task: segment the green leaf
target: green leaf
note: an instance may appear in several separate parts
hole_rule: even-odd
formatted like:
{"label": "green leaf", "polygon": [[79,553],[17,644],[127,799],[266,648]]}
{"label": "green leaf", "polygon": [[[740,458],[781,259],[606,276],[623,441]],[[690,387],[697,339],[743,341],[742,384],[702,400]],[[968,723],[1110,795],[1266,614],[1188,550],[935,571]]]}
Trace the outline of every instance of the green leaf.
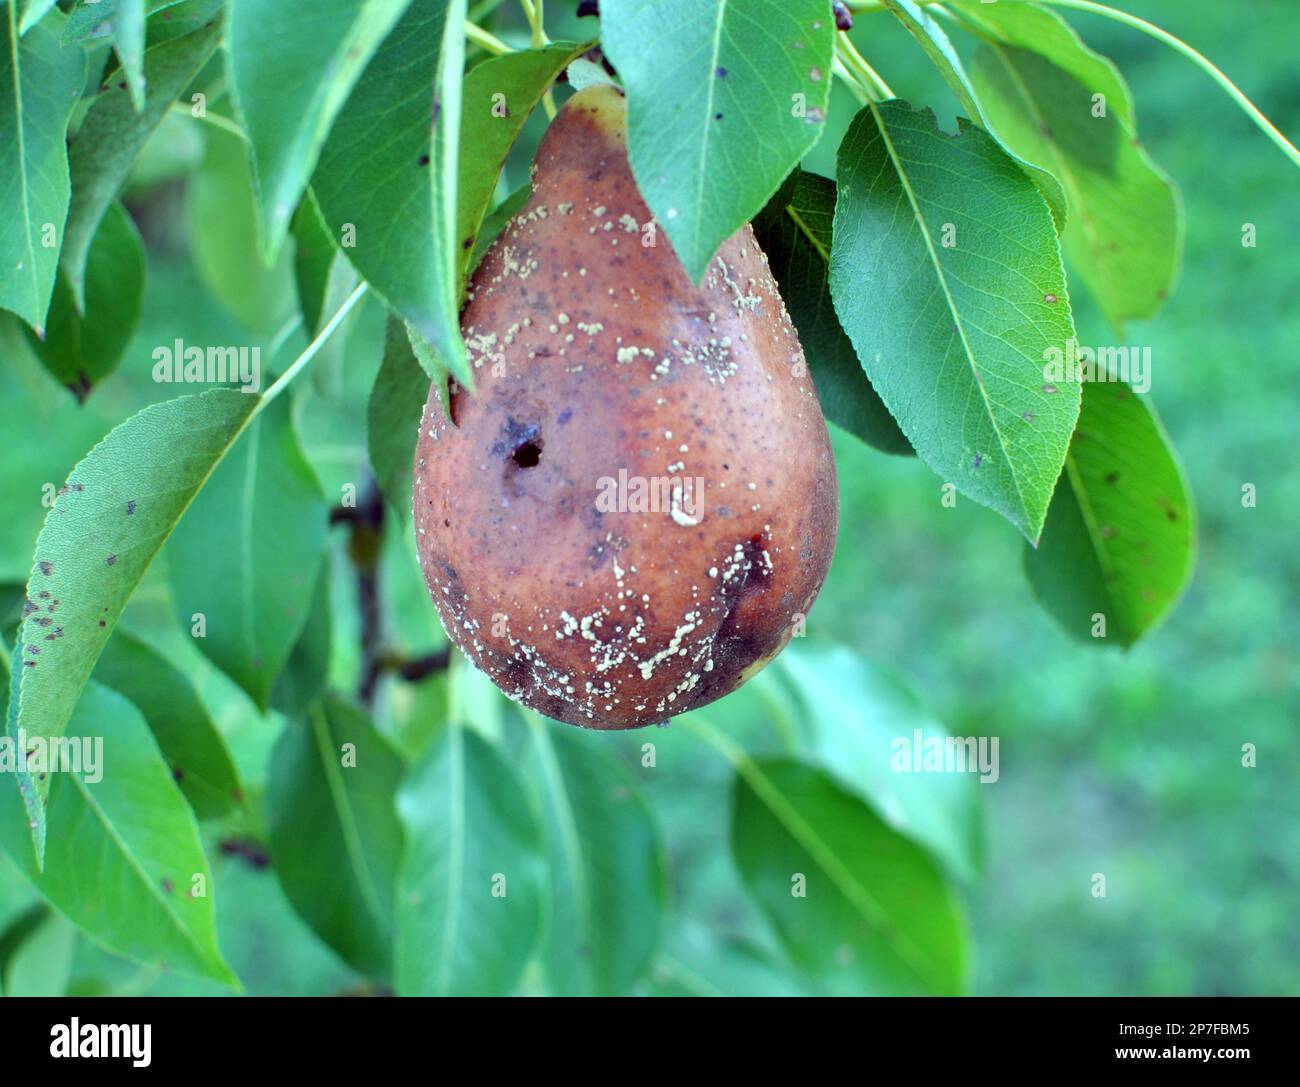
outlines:
{"label": "green leaf", "polygon": [[220,37],[220,22],[215,23],[180,39],[151,48],[144,54],[143,71],[147,91],[144,112],[136,113],[127,97],[114,87],[102,92],[90,109],[67,152],[73,189],[61,262],[79,308],[84,308],[84,277],[89,250],[100,223],[129,174],[136,157],[186,85],[213,54]]}
{"label": "green leaf", "polygon": [[1039,190],[1051,210],[1054,223],[1058,231],[1065,225],[1067,212],[1067,199],[1060,180],[1049,171],[1020,157],[1017,151],[1003,139],[1002,135],[986,112],[956,51],[946,33],[933,17],[912,0],[882,0],[885,6],[895,15],[921,46],[955,94],[961,107],[967,111],[969,118],[986,131],[1017,163]]}
{"label": "green leaf", "polygon": [[[988,42],[976,52],[971,78],[987,111],[1016,153],[1051,170],[1063,182],[1071,211],[1062,237],[1066,253],[1117,328],[1127,320],[1154,316],[1173,288],[1181,258],[1183,222],[1176,188],[1137,141],[1127,87],[1112,63],[1087,48],[1068,25],[1053,13],[1028,4],[977,6],[963,12],[979,26],[990,29]],[[1104,115],[1096,116],[1096,95],[1104,96]]]}
{"label": "green leaf", "polygon": [[[456,170],[461,112],[464,0],[415,0],[375,54],[338,117],[321,153],[311,184],[331,237],[340,239],[345,255],[374,290],[415,328],[461,382],[472,388],[472,377],[459,331]],[[436,117],[431,139],[430,116]]]}
{"label": "green leaf", "polygon": [[546,904],[541,826],[520,780],[494,747],[469,729],[454,725],[445,729],[413,770],[399,793],[398,807],[405,831],[405,847],[398,887],[396,962],[397,991],[403,995],[506,995],[513,991],[540,937]]}
{"label": "green leaf", "polygon": [[678,922],[668,936],[666,949],[655,956],[653,976],[654,995],[736,997],[778,996],[786,997],[811,995],[789,963],[742,939],[731,938],[706,930],[701,925]]}
{"label": "green leaf", "polygon": [[269,263],[278,251],[331,126],[368,61],[399,18],[408,0],[317,0],[311,5],[310,20],[304,27],[302,11],[279,0],[230,0],[228,7],[225,57],[237,111],[248,137],[256,188],[260,239]]}
{"label": "green leaf", "polygon": [[294,262],[295,279],[304,329],[309,339],[314,337],[356,286],[356,274],[337,248],[330,236],[312,196],[309,192],[304,196],[294,220],[293,233],[296,242]]}
{"label": "green leaf", "polygon": [[941,133],[931,111],[918,112],[898,101],[865,106],[851,124],[838,152],[838,188],[830,278],[836,311],[874,387],[923,461],[964,494],[1004,515],[1032,542],[1038,538],[1078,413],[1078,382],[1048,383],[1042,375],[1046,350],[1063,348],[1074,332],[1057,238],[1047,207],[1032,183],[987,134],[964,123],[957,137]]}
{"label": "green leaf", "polygon": [[902,995],[955,995],[963,989],[967,973],[965,928],[958,902],[927,851],[888,827],[862,801],[841,789],[824,773],[790,760],[745,761],[741,764],[733,802],[732,849],[746,889],[797,966],[833,992]]}
{"label": "green leaf", "polygon": [[304,713],[311,704],[323,696],[327,685],[332,643],[331,631],[330,564],[327,554],[322,561],[309,611],[301,632],[286,664],[277,677],[269,700],[272,707],[287,715]]}
{"label": "green leaf", "polygon": [[272,857],[279,880],[296,911],[345,961],[372,977],[387,978],[391,973],[395,883],[402,846],[402,832],[394,805],[403,770],[401,759],[362,711],[339,699],[330,698],[287,724],[272,757],[265,807]]}
{"label": "green leaf", "polygon": [[260,709],[267,709],[273,684],[288,659],[307,618],[326,545],[328,507],[314,473],[301,452],[293,424],[289,397],[276,399],[249,425],[247,435],[216,471],[173,536],[168,551],[168,565],[179,622],[189,628],[195,615],[204,616],[205,635],[195,640],[202,652],[246,691]]}
{"label": "green leaf", "polygon": [[[1124,382],[1084,382],[1081,414],[1038,549],[1027,549],[1024,560],[1027,575],[1038,599],[1070,634],[1096,645],[1132,645],[1168,612],[1190,577],[1194,546],[1194,512],[1182,470],[1154,410]],[[1105,638],[1093,636],[1096,614],[1105,616]]]}
{"label": "green leaf", "polygon": [[20,34],[24,35],[34,26],[54,7],[57,0],[19,0],[18,6],[22,8],[22,15],[19,27]]}
{"label": "green leaf", "polygon": [[371,465],[380,488],[399,518],[405,522],[411,508],[413,463],[418,432],[431,381],[415,356],[406,328],[399,317],[389,314],[386,331],[384,354],[367,406],[367,442]]}
{"label": "green leaf", "polygon": [[70,12],[61,37],[64,43],[77,42],[93,44],[101,39],[111,41],[119,62],[131,103],[136,112],[142,111],[145,104],[145,80],[142,63],[146,42],[146,14],[168,5],[164,0],[105,0],[83,0]]}
{"label": "green leaf", "polygon": [[485,60],[469,72],[464,81],[461,132],[462,151],[458,174],[458,261],[461,285],[468,276],[477,236],[494,194],[505,160],[521,129],[553,80],[574,59],[588,50],[592,43],[559,42],[540,49],[518,51]]}
{"label": "green leaf", "polygon": [[[0,493],[0,582],[25,584],[31,565],[31,554],[54,493],[73,465],[102,437],[107,424],[96,410],[104,405],[82,406],[46,378],[28,345],[25,325],[11,314],[0,314],[0,406],[0,434],[15,436],[5,446],[5,487]],[[17,439],[22,434],[40,434],[39,441]]]}
{"label": "green leaf", "polygon": [[114,50],[119,60],[128,85],[128,92],[136,113],[142,112],[145,105],[145,82],[143,70],[143,56],[145,49],[145,0],[118,0],[116,17],[113,22],[112,34]]}
{"label": "green leaf", "polygon": [[243,792],[236,770],[223,738],[187,676],[159,652],[126,630],[117,629],[95,666],[92,679],[126,697],[142,713],[175,780],[199,819],[213,819],[230,811],[242,800]]}
{"label": "green leaf", "polygon": [[0,844],[42,896],[82,930],[109,949],[138,961],[235,986],[239,985],[217,947],[212,880],[194,819],[138,710],[119,694],[90,682],[69,721],[69,735],[78,739],[84,759],[81,772],[50,773],[49,835],[43,870],[38,867],[27,837],[27,821],[16,791],[0,780]]}
{"label": "green leaf", "polygon": [[48,914],[15,949],[4,964],[4,977],[0,992],[11,997],[57,997],[65,995],[71,976],[78,935],[76,928],[58,914]]}
{"label": "green leaf", "polygon": [[[29,736],[54,737],[62,735],[76,702],[125,605],[164,542],[248,422],[260,399],[224,388],[148,406],[112,431],[72,470],[41,530],[29,579],[22,635],[22,672],[19,682],[19,724]],[[28,811],[38,858],[44,854],[45,809],[37,802]]]}
{"label": "green leaf", "polygon": [[149,16],[146,26],[146,58],[150,49],[165,42],[174,40],[196,31],[215,20],[219,22],[226,0],[149,0]]}
{"label": "green leaf", "polygon": [[531,777],[541,792],[552,886],[552,924],[540,958],[549,989],[559,995],[612,995],[628,993],[647,968],[657,945],[666,896],[665,860],[659,834],[647,804],[630,774],[591,740],[562,725],[545,725],[535,718],[534,741],[529,764]]}
{"label": "green leaf", "polygon": [[895,743],[901,738],[913,744],[916,730],[943,743],[949,735],[898,677],[842,645],[795,640],[757,681],[764,690],[770,683],[787,681],[795,692],[801,750],[844,789],[864,800],[889,826],[923,845],[961,879],[973,882],[981,870],[983,849],[982,818],[975,773],[904,773],[893,770]]}
{"label": "green leaf", "polygon": [[86,62],[81,47],[60,44],[61,15],[44,19],[19,39],[15,1],[11,0],[0,17],[3,39],[0,43],[0,270],[0,306],[16,313],[41,336],[54,285],[70,193],[70,185],[65,141],[69,120],[85,81]]}
{"label": "green leaf", "polygon": [[829,97],[835,26],[825,0],[739,0],[703,5],[694,0],[604,0],[601,6],[602,46],[623,80],[628,95],[628,142],[631,165],[644,199],[665,231],[692,281],[700,282],[720,244],[756,215],[790,171],[821,137]]}
{"label": "green leaf", "polygon": [[822,409],[828,419],[869,444],[887,453],[910,454],[913,450],[868,379],[836,315],[829,288],[829,269],[837,188],[832,180],[797,169],[753,222],[756,237],[769,262],[811,368]]}
{"label": "green leaf", "polygon": [[249,329],[267,336],[280,327],[293,310],[292,255],[283,249],[275,265],[269,268],[259,254],[254,193],[243,141],[228,132],[209,126],[207,153],[202,169],[191,182],[186,208],[187,229],[195,264],[205,287]]}
{"label": "green leaf", "polygon": [[48,371],[83,402],[95,384],[113,372],[132,339],[139,320],[145,285],[145,259],[142,242],[131,218],[120,204],[113,204],[101,222],[89,252],[86,268],[84,314],[79,313],[74,293],[63,270],[57,278],[44,341],[29,332],[31,347]]}

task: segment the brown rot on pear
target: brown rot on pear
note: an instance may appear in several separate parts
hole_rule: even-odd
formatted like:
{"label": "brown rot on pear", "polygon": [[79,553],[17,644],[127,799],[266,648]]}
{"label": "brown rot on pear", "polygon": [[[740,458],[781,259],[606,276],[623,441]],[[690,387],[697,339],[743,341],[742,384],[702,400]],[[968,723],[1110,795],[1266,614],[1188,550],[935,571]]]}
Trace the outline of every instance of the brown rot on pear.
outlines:
{"label": "brown rot on pear", "polygon": [[824,580],[834,551],[838,514],[836,470],[825,423],[797,335],[752,230],[746,225],[721,246],[701,284],[692,283],[640,196],[627,159],[623,94],[600,84],[574,94],[551,124],[535,156],[532,197],[489,248],[470,282],[460,324],[477,380],[474,394],[452,383],[447,414],[436,386],[429,393],[416,450],[414,507],[419,557],[430,593],[450,637],[506,694],[549,717],[586,727],[617,730],[662,722],[731,692],[775,656],[802,624]]}

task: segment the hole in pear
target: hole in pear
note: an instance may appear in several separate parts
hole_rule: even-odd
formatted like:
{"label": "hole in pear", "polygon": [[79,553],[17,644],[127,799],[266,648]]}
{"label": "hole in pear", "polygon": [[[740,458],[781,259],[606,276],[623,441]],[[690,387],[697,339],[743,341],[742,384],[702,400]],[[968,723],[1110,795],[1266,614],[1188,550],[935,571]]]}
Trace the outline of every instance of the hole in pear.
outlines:
{"label": "hole in pear", "polygon": [[516,448],[511,458],[518,467],[525,469],[535,467],[539,463],[541,455],[541,447],[536,441],[528,441]]}

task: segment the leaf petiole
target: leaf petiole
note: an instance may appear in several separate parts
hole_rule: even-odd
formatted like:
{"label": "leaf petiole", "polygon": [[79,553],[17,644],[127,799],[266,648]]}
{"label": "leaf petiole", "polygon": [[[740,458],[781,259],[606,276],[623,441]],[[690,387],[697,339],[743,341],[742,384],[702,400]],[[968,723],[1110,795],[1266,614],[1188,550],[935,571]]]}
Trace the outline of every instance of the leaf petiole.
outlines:
{"label": "leaf petiole", "polygon": [[362,281],[343,303],[312,341],[266,391],[259,401],[248,421],[266,407],[311,360],[369,289],[369,285]]}
{"label": "leaf petiole", "polygon": [[466,20],[465,25],[465,35],[467,40],[495,55],[503,55],[517,51],[514,48],[476,24]]}

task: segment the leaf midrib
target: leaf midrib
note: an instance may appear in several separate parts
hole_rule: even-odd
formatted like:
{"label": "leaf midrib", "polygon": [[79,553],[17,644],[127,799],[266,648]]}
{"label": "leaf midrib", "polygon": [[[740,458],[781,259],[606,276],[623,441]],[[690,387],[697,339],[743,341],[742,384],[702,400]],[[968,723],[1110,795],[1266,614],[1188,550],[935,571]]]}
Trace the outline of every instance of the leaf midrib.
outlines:
{"label": "leaf midrib", "polygon": [[447,886],[448,913],[443,926],[442,951],[440,955],[436,987],[439,992],[447,992],[454,944],[459,931],[464,878],[466,823],[465,800],[465,745],[461,722],[454,720],[449,724],[450,733],[448,742],[451,746],[449,773],[449,795],[450,841]]}
{"label": "leaf midrib", "polygon": [[714,111],[715,86],[719,81],[716,75],[720,53],[724,17],[729,0],[718,0],[717,15],[714,26],[711,60],[706,75],[707,85],[706,108],[704,112],[704,123],[701,127],[700,162],[696,175],[696,192],[693,206],[697,210],[694,226],[694,239],[697,249],[704,226],[704,219],[697,211],[703,207],[703,197],[710,136],[712,130],[708,123]]}
{"label": "leaf midrib", "polygon": [[959,336],[974,384],[985,407],[986,415],[993,430],[1020,503],[1020,511],[1028,528],[1029,512],[1019,476],[976,366],[975,354],[967,336],[964,321],[956,306],[956,302],[948,283],[946,274],[940,261],[930,231],[919,206],[919,201],[901,161],[876,102],[870,100],[868,104],[913,213]]}
{"label": "leaf midrib", "polygon": [[1075,174],[1054,139],[1048,134],[1051,130],[1019,72],[1006,52],[1005,44],[998,41],[989,41],[988,46],[1005,68],[1022,103],[1032,119],[1057,168],[1057,176],[1066,188],[1070,202],[1070,210],[1077,212],[1086,235],[1088,248],[1097,257],[1101,251],[1095,220],[1081,194]]}
{"label": "leaf midrib", "polygon": [[754,792],[791,835],[829,876],[840,891],[863,917],[895,950],[898,955],[922,980],[929,981],[940,968],[935,963],[929,962],[925,953],[890,924],[884,908],[874,896],[840,861],[833,850],[789,802],[756,762],[745,752],[738,750],[733,760],[737,770]]}
{"label": "leaf midrib", "polygon": [[571,799],[546,726],[539,719],[533,722],[536,743],[545,781],[555,801],[554,813],[572,883],[575,908],[578,918],[580,932],[590,934],[591,922],[590,897],[586,881],[586,872]]}
{"label": "leaf midrib", "polygon": [[322,704],[318,701],[312,705],[309,714],[314,740],[337,817],[349,863],[366,905],[381,932],[384,927],[384,913],[369,869],[366,865],[359,831],[346,788],[341,779],[341,769],[336,762],[329,744],[328,725]]}
{"label": "leaf midrib", "polygon": [[184,922],[161,888],[157,887],[126,841],[117,830],[113,822],[92,794],[78,772],[69,774],[89,809],[96,817],[113,843],[149,893],[158,903],[183,939],[198,955],[200,960],[212,964],[211,956],[198,940],[197,936]]}

